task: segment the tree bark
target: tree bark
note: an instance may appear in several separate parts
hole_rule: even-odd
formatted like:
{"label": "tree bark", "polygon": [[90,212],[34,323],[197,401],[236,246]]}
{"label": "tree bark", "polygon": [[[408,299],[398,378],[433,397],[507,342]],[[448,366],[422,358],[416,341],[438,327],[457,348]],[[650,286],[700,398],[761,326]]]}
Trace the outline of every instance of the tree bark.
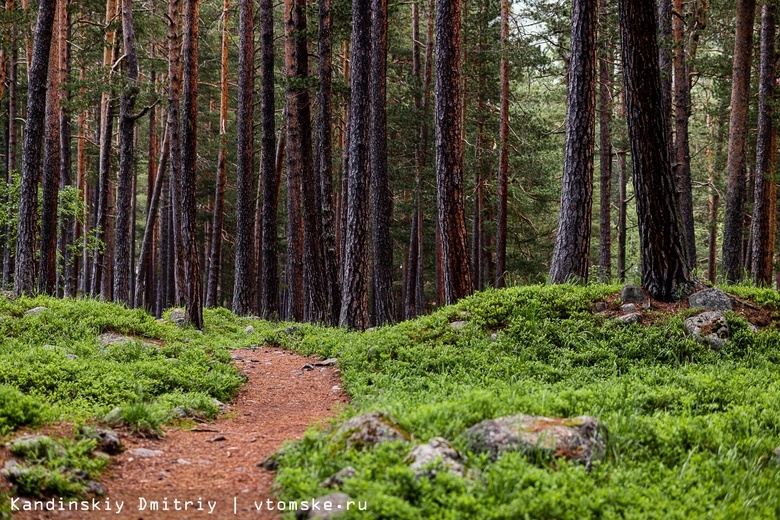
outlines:
{"label": "tree bark", "polygon": [[[599,59],[599,77],[600,91],[599,95],[600,171],[600,221],[599,280],[604,283],[609,282],[612,276],[611,236],[612,172],[612,138],[611,129],[613,105],[612,98],[613,74],[612,63],[613,57],[610,43],[605,43],[605,47]],[[600,22],[602,27],[606,27],[608,15],[606,4],[602,2],[600,8]]]}
{"label": "tree bark", "polygon": [[657,58],[658,48],[655,15],[652,4],[639,0],[619,0],[619,7],[627,117],[631,147],[633,174],[639,227],[642,282],[650,296],[660,301],[674,301],[683,297],[691,288],[692,279],[686,257],[679,211],[676,204],[675,187],[670,162],[669,145],[670,141],[665,121],[661,87],[661,74]]}
{"label": "tree bark", "polygon": [[169,145],[171,149],[169,154],[170,186],[168,190],[171,222],[169,229],[173,237],[172,248],[172,279],[174,290],[172,297],[173,304],[178,306],[183,305],[186,286],[184,264],[184,248],[182,236],[181,174],[182,170],[182,121],[181,116],[182,78],[182,13],[181,0],[169,0],[168,19],[168,50],[169,104],[168,111]]}
{"label": "tree bark", "polygon": [[772,189],[774,182],[773,176],[776,166],[776,130],[774,124],[774,107],[776,72],[776,55],[775,48],[776,26],[776,5],[774,0],[768,0],[762,8],[758,122],[756,169],[754,183],[754,207],[752,223],[752,242],[751,269],[753,284],[771,287],[772,280],[774,245],[774,225],[776,196]]}
{"label": "tree bark", "polygon": [[222,237],[224,221],[224,201],[225,187],[227,180],[227,134],[226,130],[227,122],[228,87],[228,66],[229,46],[228,33],[229,11],[229,0],[224,0],[223,5],[222,30],[220,91],[220,146],[218,154],[213,220],[211,233],[212,237],[211,243],[206,298],[205,303],[206,307],[215,307],[217,303],[217,293],[221,264],[220,260],[222,255]]}
{"label": "tree bark", "polygon": [[239,72],[237,130],[237,164],[235,274],[232,306],[233,312],[242,315],[252,314],[256,301],[254,214],[253,136],[254,114],[253,110],[254,98],[254,23],[253,2],[249,0],[241,0],[239,15],[240,34],[239,53]]}
{"label": "tree bark", "polygon": [[499,75],[500,91],[499,136],[499,150],[497,184],[496,276],[495,285],[500,288],[505,286],[507,237],[508,156],[509,118],[509,94],[508,31],[509,0],[501,0],[501,54]]}
{"label": "tree bark", "polygon": [[727,180],[726,213],[724,225],[722,269],[727,281],[733,283],[739,282],[743,276],[743,216],[745,208],[746,176],[746,145],[753,30],[756,0],[737,0],[737,9],[734,56],[732,75],[731,110],[727,167]]}
{"label": "tree bark", "polygon": [[135,104],[139,89],[138,84],[139,74],[131,0],[122,0],[121,10],[122,14],[122,27],[126,80],[121,97],[120,105],[119,134],[120,141],[119,152],[120,156],[117,205],[114,242],[115,246],[114,265],[113,296],[114,302],[130,305],[130,263],[134,252],[131,247],[132,201],[134,178],[134,167],[135,145],[134,140],[136,115]]}
{"label": "tree bark", "polygon": [[661,74],[662,101],[664,108],[663,113],[666,116],[664,120],[668,127],[668,134],[671,139],[672,101],[672,92],[674,64],[673,55],[675,44],[673,29],[675,23],[679,21],[682,15],[681,10],[675,14],[673,7],[673,0],[658,0],[658,28],[659,62]]}
{"label": "tree bark", "polygon": [[[17,126],[16,122],[17,102],[18,52],[14,48],[10,54],[9,60],[8,89],[8,118],[6,130],[7,135],[6,142],[7,146],[6,153],[6,170],[5,181],[7,185],[11,183],[11,172],[16,170],[17,164],[16,148],[17,144]],[[3,232],[6,239],[6,246],[3,252],[2,283],[2,288],[8,288],[12,286],[12,274],[14,270],[14,255],[11,240],[11,223],[5,223]],[[9,198],[4,202],[10,206],[11,200],[9,193]]]}
{"label": "tree bark", "polygon": [[[60,100],[59,124],[60,128],[60,175],[59,182],[60,190],[72,185],[71,120],[69,106],[69,90],[64,86],[68,80],[71,66],[70,23],[70,15],[67,8],[67,2],[63,1],[58,10],[59,22],[59,34],[58,40],[60,60],[58,66],[58,72],[60,76],[60,89],[58,93]],[[70,297],[76,296],[78,258],[72,254],[72,246],[74,242],[76,219],[70,215],[65,215],[60,221],[60,228],[58,240],[58,249],[61,260],[61,267],[58,294]]]}
{"label": "tree bark", "polygon": [[186,285],[185,302],[186,306],[185,321],[197,329],[203,329],[203,319],[202,310],[203,306],[197,241],[196,186],[197,175],[198,75],[199,0],[186,0],[182,51],[183,57],[182,131],[181,208],[182,239]]}
{"label": "tree bark", "polygon": [[441,240],[443,273],[444,297],[447,304],[452,304],[472,292],[471,272],[468,260],[464,200],[463,150],[461,121],[460,68],[461,25],[460,21],[461,9],[460,0],[438,0],[436,15],[436,64],[435,75],[436,83],[435,94],[436,175],[439,227]]}
{"label": "tree bark", "polygon": [[557,237],[552,259],[549,277],[552,283],[587,282],[590,246],[595,128],[595,113],[597,54],[598,0],[575,0],[572,5],[571,54],[568,82],[568,103],[560,216]]}
{"label": "tree bark", "polygon": [[370,0],[354,0],[352,6],[352,38],[350,74],[351,97],[349,111],[349,157],[347,175],[345,238],[345,248],[343,258],[343,297],[339,322],[341,326],[362,330],[369,326],[367,298],[368,280],[367,241],[369,155],[369,151],[370,85],[371,31]]}
{"label": "tree bark", "polygon": [[261,267],[260,312],[263,319],[279,318],[278,244],[278,208],[280,183],[276,172],[275,139],[274,56],[273,13],[273,0],[260,0],[261,44],[261,132],[261,175],[263,186],[261,241]]}

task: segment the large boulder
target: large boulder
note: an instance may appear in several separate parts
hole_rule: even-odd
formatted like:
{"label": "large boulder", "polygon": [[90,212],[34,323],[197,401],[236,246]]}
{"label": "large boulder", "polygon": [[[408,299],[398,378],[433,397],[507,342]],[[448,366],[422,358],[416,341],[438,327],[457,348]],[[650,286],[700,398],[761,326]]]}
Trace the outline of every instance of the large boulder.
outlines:
{"label": "large boulder", "polygon": [[427,443],[416,446],[404,460],[414,472],[417,477],[425,476],[431,478],[435,477],[440,468],[451,474],[464,477],[465,471],[463,463],[464,459],[460,452],[449,443],[446,439],[439,437],[435,437]]}
{"label": "large boulder", "polygon": [[727,321],[724,315],[721,311],[706,311],[685,320],[686,332],[694,337],[697,342],[710,346],[715,350],[720,350],[727,343],[730,338],[730,329]]}
{"label": "large boulder", "polygon": [[571,418],[553,418],[521,414],[482,421],[467,430],[467,441],[469,449],[476,453],[488,453],[495,457],[502,452],[517,451],[528,453],[542,453],[558,458],[564,458],[583,463],[590,467],[594,461],[601,460],[605,454],[606,428],[602,422],[592,416],[583,416]]}
{"label": "large boulder", "polygon": [[369,448],[379,443],[410,440],[410,435],[388,415],[382,412],[371,412],[366,414],[354,417],[343,423],[332,436],[331,442],[335,445],[345,444],[346,449],[356,448],[361,449]]}
{"label": "large boulder", "polygon": [[722,290],[715,288],[710,288],[692,294],[689,298],[689,303],[690,307],[696,307],[712,311],[719,311],[732,310],[733,307],[731,299]]}

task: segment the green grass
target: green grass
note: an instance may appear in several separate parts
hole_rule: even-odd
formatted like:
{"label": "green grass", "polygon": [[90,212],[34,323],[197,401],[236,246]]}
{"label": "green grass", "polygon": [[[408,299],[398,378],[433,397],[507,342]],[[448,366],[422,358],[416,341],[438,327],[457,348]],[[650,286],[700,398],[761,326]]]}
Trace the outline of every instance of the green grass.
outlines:
{"label": "green grass", "polygon": [[[595,415],[609,428],[608,456],[589,473],[580,465],[529,460],[520,453],[505,454],[496,461],[467,453],[468,464],[481,475],[472,481],[440,473],[434,480],[416,478],[402,461],[412,445],[391,444],[366,452],[332,450],[326,433],[312,432],[281,454],[277,485],[282,498],[292,500],[325,494],[316,484],[348,464],[359,471],[341,490],[369,504],[368,513],[352,513],[344,518],[514,519],[519,518],[777,518],[780,514],[780,469],[771,455],[780,442],[780,332],[773,330],[754,335],[741,318],[729,315],[734,340],[718,354],[685,336],[681,316],[649,327],[617,325],[592,314],[592,304],[620,287],[596,286],[522,287],[481,293],[428,317],[363,334],[312,331],[297,342],[295,349],[327,356],[338,355],[345,387],[352,397],[353,413],[375,410],[388,411],[421,442],[443,435],[461,449],[465,446],[464,430],[483,419],[518,413],[557,416]],[[729,288],[741,297],[768,304],[779,299],[776,292],[749,288]],[[449,324],[464,319],[468,324],[457,332]]]}

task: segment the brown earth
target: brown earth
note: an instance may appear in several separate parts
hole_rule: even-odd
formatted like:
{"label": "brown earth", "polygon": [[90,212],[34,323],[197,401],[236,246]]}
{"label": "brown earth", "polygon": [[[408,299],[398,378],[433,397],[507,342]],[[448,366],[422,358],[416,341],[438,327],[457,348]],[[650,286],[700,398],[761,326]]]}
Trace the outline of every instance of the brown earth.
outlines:
{"label": "brown earth", "polygon": [[[234,363],[248,378],[235,400],[216,421],[199,425],[191,429],[168,428],[161,439],[143,439],[124,433],[122,441],[126,450],[116,457],[101,481],[107,489],[105,497],[99,500],[100,511],[17,512],[13,518],[28,519],[160,519],[243,518],[262,519],[281,518],[278,511],[268,512],[267,499],[277,503],[271,492],[274,474],[256,465],[283,445],[284,441],[301,437],[308,427],[325,421],[339,412],[349,400],[341,386],[338,369],[333,366],[302,370],[302,366],[318,360],[275,348],[233,350]],[[131,451],[137,448],[161,450],[162,454],[151,457],[140,457]],[[152,501],[157,501],[161,510],[149,511]],[[121,513],[117,514],[116,502],[125,502]],[[4,448],[0,460],[9,457]],[[166,498],[168,510],[163,511]],[[112,510],[106,510],[107,500]]]}

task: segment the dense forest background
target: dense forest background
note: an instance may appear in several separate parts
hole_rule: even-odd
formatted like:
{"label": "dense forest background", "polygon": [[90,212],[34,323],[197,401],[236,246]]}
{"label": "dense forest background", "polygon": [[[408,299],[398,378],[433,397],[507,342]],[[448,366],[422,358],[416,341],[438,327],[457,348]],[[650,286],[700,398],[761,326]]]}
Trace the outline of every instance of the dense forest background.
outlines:
{"label": "dense forest background", "polygon": [[[558,232],[566,140],[567,92],[572,64],[582,66],[572,38],[575,13],[589,10],[598,26],[595,134],[590,185],[594,186],[584,279],[639,279],[640,245],[634,195],[617,5],[549,0],[439,1],[440,19],[434,1],[259,0],[139,1],[6,0],[0,15],[0,114],[4,183],[0,183],[0,247],[3,287],[71,296],[89,295],[146,307],[158,315],[166,308],[196,301],[266,317],[340,323],[359,328],[415,316],[449,302],[440,231],[442,182],[437,183],[437,99],[452,99],[435,60],[456,60],[461,68],[455,87],[463,158],[462,199],[455,198],[467,222],[465,238],[470,289],[547,281]],[[696,276],[717,280],[727,211],[727,172],[741,170],[743,205],[737,207],[739,262],[723,275],[732,282],[753,276],[753,210],[768,218],[775,213],[774,62],[774,22],[761,21],[774,2],[703,0],[661,0],[657,8],[659,61],[667,102],[671,160],[683,213],[692,216],[686,251]],[[23,167],[30,94],[44,89],[35,73],[36,21],[40,10],[52,11],[52,30],[39,177],[25,189]],[[736,51],[743,53],[745,125],[734,130]],[[755,203],[757,168],[768,181],[768,205]],[[768,149],[760,138],[760,89],[770,124]],[[369,167],[362,169],[350,196],[349,161],[357,158]],[[735,132],[743,137],[742,167],[727,164],[734,159]],[[19,241],[32,236],[34,259],[20,257]],[[771,240],[760,240],[772,259],[775,227],[771,216]],[[24,191],[37,194],[35,208],[25,210]],[[447,12],[459,14],[459,30],[446,26]],[[734,41],[740,18],[751,38]],[[769,96],[760,88],[762,75],[772,77]],[[367,261],[352,274],[349,267],[356,256]],[[19,214],[35,215],[35,222],[25,228]],[[366,127],[366,136],[351,137],[349,129]],[[20,274],[32,281],[20,288]]]}

